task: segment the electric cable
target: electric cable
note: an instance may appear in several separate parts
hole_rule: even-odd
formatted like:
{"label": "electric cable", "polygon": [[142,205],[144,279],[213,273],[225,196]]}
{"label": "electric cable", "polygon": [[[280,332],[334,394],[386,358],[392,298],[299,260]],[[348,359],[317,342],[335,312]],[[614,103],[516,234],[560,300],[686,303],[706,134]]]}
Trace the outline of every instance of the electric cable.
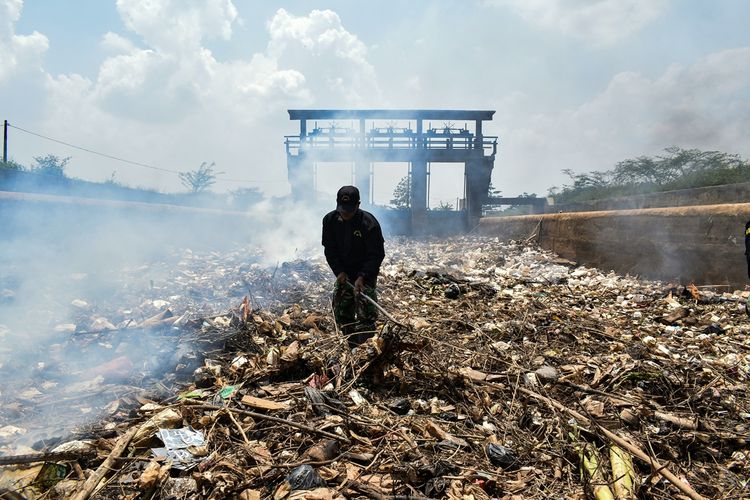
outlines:
{"label": "electric cable", "polygon": [[[79,146],[38,133],[34,132],[18,126],[14,125],[9,122],[7,126],[34,136],[70,147],[79,150],[110,159],[137,166],[150,169],[179,175],[182,172],[151,165],[122,158],[83,147]],[[277,180],[257,180],[230,178],[221,177],[218,173],[215,181],[247,183],[252,184],[289,182],[286,180],[279,179]]]}

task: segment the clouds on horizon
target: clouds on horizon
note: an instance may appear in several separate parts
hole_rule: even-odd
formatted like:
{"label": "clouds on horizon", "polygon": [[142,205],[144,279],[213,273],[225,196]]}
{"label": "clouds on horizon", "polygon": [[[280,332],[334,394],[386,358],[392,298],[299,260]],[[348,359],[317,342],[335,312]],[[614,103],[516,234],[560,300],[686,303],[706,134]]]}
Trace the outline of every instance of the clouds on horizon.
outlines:
{"label": "clouds on horizon", "polygon": [[[750,156],[750,147],[746,135],[750,121],[750,46],[711,54],[688,66],[672,65],[652,79],[638,72],[624,72],[614,75],[605,89],[576,108],[555,113],[541,111],[527,113],[534,106],[532,97],[519,93],[499,103],[499,113],[515,117],[503,134],[503,158],[511,169],[502,168],[502,178],[515,183],[521,182],[523,177],[549,178],[548,187],[568,180],[559,172],[567,167],[577,172],[611,169],[618,161],[635,156],[654,154],[671,145],[683,147],[725,151]],[[523,166],[514,171],[514,166]]]}
{"label": "clouds on horizon", "polygon": [[[95,80],[76,74],[51,75],[44,72],[46,109],[44,122],[40,124],[45,133],[79,144],[91,145],[95,137],[96,148],[143,162],[184,170],[195,168],[207,155],[232,177],[261,180],[269,175],[277,180],[286,178],[282,136],[289,129],[287,121],[268,129],[263,120],[270,115],[279,115],[288,107],[313,105],[321,100],[331,102],[336,94],[343,96],[342,106],[356,106],[363,103],[361,92],[377,92],[373,67],[367,62],[365,45],[353,34],[347,31],[335,12],[312,10],[308,16],[294,16],[280,8],[267,25],[269,45],[263,52],[250,53],[243,59],[220,61],[201,43],[206,39],[231,37],[233,24],[238,21],[237,10],[230,0],[178,2],[170,1],[117,0],[117,8],[130,35],[124,36],[108,32],[102,36],[101,46],[111,54],[102,61]],[[0,48],[24,39],[13,34],[13,26],[20,16],[21,4],[19,0],[5,0],[1,5],[15,14],[6,29]],[[248,172],[248,155],[259,158],[257,172]],[[238,158],[244,158],[241,170],[230,171]],[[77,128],[70,128],[71,116],[76,118]],[[142,170],[130,175],[135,180],[143,175]],[[46,40],[42,35],[36,34],[32,38]],[[180,187],[175,180],[170,188]],[[16,49],[16,57],[24,54]]]}

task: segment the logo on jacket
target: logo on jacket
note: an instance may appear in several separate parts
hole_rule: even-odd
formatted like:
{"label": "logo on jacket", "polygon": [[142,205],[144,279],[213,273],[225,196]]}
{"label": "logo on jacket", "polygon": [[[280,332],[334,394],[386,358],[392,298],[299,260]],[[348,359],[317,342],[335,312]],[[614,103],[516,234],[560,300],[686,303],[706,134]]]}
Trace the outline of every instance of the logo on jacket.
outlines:
{"label": "logo on jacket", "polygon": [[362,234],[360,230],[355,230],[353,233],[354,236],[361,238],[362,236]]}

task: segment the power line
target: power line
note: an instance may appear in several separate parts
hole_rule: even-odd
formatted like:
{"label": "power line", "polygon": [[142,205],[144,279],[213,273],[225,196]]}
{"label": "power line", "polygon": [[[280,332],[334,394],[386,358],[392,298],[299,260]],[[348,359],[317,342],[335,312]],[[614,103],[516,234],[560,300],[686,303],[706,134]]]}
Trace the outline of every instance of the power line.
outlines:
{"label": "power line", "polygon": [[9,123],[8,125],[13,128],[32,135],[76,149],[118,161],[155,170],[171,173],[178,174],[181,172],[150,165],[125,159],[78,146],[56,139],[18,127]]}
{"label": "power line", "polygon": [[218,176],[216,178],[217,181],[229,182],[262,183],[285,183],[290,181],[284,179],[277,179],[255,180],[244,179],[226,178]]}
{"label": "power line", "polygon": [[[181,172],[138,162],[118,157],[79,146],[35,132],[13,125],[8,122],[8,126],[23,132],[57,143],[76,149],[107,158],[129,164],[155,170],[179,175]],[[272,183],[289,182],[286,180],[253,180],[247,179],[225,178],[217,175],[215,180],[226,182],[253,183]]]}

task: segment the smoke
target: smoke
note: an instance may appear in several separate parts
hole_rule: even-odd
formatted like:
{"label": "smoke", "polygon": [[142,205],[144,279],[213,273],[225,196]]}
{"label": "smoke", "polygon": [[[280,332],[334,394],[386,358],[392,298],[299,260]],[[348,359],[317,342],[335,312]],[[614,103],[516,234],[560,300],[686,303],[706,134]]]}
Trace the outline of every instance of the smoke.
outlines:
{"label": "smoke", "polygon": [[118,398],[111,384],[143,384],[145,389],[165,371],[173,371],[179,360],[178,348],[190,350],[189,345],[178,345],[178,338],[163,331],[132,327],[169,308],[175,316],[197,317],[223,313],[241,302],[242,296],[250,293],[242,279],[251,265],[273,268],[283,262],[320,255],[320,224],[327,207],[297,204],[286,200],[265,200],[244,213],[77,199],[73,201],[35,195],[5,195],[0,201],[0,215],[5,225],[0,240],[0,426],[11,425],[26,429],[22,435],[0,438],[0,450],[17,454],[22,446],[47,444],[63,437],[85,421],[99,418],[107,405]]}

